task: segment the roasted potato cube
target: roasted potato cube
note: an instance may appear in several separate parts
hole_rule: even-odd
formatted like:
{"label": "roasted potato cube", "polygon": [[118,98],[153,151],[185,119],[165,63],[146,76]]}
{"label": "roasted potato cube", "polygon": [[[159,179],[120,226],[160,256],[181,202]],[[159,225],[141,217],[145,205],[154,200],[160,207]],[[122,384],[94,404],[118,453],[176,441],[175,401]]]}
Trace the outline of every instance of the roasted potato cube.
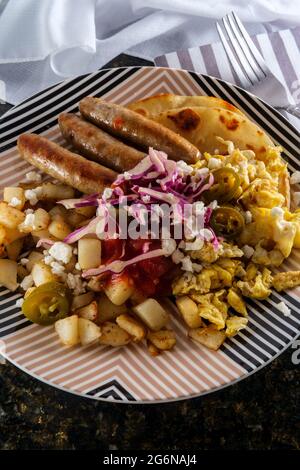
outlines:
{"label": "roasted potato cube", "polygon": [[78,319],[78,327],[79,337],[80,341],[83,346],[93,343],[99,339],[101,335],[101,331],[100,327],[88,319],[80,317]]}
{"label": "roasted potato cube", "polygon": [[273,287],[279,292],[283,290],[291,289],[295,287],[300,285],[300,271],[290,271],[288,272],[282,272],[275,275],[273,279]]}
{"label": "roasted potato cube", "polygon": [[201,326],[202,324],[202,320],[199,314],[199,312],[197,304],[192,299],[187,296],[183,296],[181,297],[177,297],[176,302],[176,304],[186,324],[191,328],[197,328]]}
{"label": "roasted potato cube", "polygon": [[92,292],[88,292],[77,296],[74,296],[72,302],[71,310],[74,311],[88,305],[89,304],[94,300],[95,294]]}
{"label": "roasted potato cube", "polygon": [[101,263],[101,242],[99,239],[87,238],[83,238],[78,241],[78,261],[82,270],[85,270],[99,267]]}
{"label": "roasted potato cube", "polygon": [[31,272],[35,264],[43,260],[43,258],[44,258],[42,253],[36,251],[32,251],[29,255],[28,257],[28,261],[26,264],[26,269],[30,272]]}
{"label": "roasted potato cube", "polygon": [[192,329],[188,330],[188,335],[194,340],[210,349],[214,350],[218,350],[225,340],[226,336],[224,331],[219,331],[212,326],[202,328]]}
{"label": "roasted potato cube", "polygon": [[18,226],[23,222],[25,218],[25,214],[19,210],[14,207],[9,206],[6,202],[0,202],[0,224],[9,229],[17,229]]}
{"label": "roasted potato cube", "polygon": [[58,335],[61,342],[66,346],[73,346],[79,344],[79,336],[78,315],[73,315],[60,320],[55,322],[55,329]]}
{"label": "roasted potato cube", "polygon": [[127,314],[121,314],[123,315],[119,315],[116,319],[116,322],[122,329],[126,331],[132,336],[134,341],[138,342],[144,339],[146,335],[146,331],[145,327],[141,323],[131,316]]}
{"label": "roasted potato cube", "polygon": [[6,246],[7,255],[9,259],[16,261],[18,258],[22,250],[23,244],[23,239],[19,238]]}
{"label": "roasted potato cube", "polygon": [[0,285],[3,286],[12,291],[16,290],[18,286],[17,279],[17,265],[16,261],[11,260],[7,259],[0,259]]}
{"label": "roasted potato cube", "polygon": [[43,230],[47,228],[50,222],[50,217],[47,211],[41,208],[38,208],[34,213],[34,230],[37,231]]}
{"label": "roasted potato cube", "polygon": [[165,330],[153,331],[148,333],[147,338],[157,349],[162,350],[169,350],[173,348],[176,343],[175,333],[171,330],[163,329]]}
{"label": "roasted potato cube", "polygon": [[5,188],[4,189],[3,198],[4,202],[9,203],[7,204],[12,204],[16,209],[21,210],[23,209],[25,202],[25,198],[24,191],[22,188],[18,187],[7,187]]}
{"label": "roasted potato cube", "polygon": [[67,237],[71,231],[71,230],[70,226],[66,223],[62,217],[57,216],[54,220],[51,221],[48,227],[49,234],[57,239],[62,240]]}
{"label": "roasted potato cube", "polygon": [[104,291],[108,298],[116,305],[121,305],[127,301],[130,297],[134,290],[134,286],[130,278],[126,274],[122,274],[112,278],[110,282],[105,286]]}
{"label": "roasted potato cube", "polygon": [[117,305],[111,302],[111,300],[104,294],[103,294],[99,297],[98,304],[98,322],[100,323],[104,323],[104,322],[116,319],[119,315],[125,314],[127,311],[127,307],[125,304]]}
{"label": "roasted potato cube", "polygon": [[160,330],[166,326],[169,320],[169,317],[167,313],[159,303],[156,299],[149,298],[133,308],[133,312],[145,323],[147,327],[154,331]]}
{"label": "roasted potato cube", "polygon": [[102,333],[99,340],[101,344],[108,345],[115,347],[123,346],[129,343],[132,339],[130,335],[118,325],[114,323],[110,322],[106,322],[101,325],[101,329]]}
{"label": "roasted potato cube", "polygon": [[76,213],[81,215],[85,217],[83,218],[90,218],[94,216],[96,212],[96,207],[92,206],[88,206],[84,207],[76,208],[75,211]]}
{"label": "roasted potato cube", "polygon": [[42,189],[41,194],[39,197],[40,200],[56,200],[69,199],[74,198],[75,192],[73,188],[69,186],[62,184],[56,184],[48,182],[49,183],[43,183],[41,186]]}
{"label": "roasted potato cube", "polygon": [[98,305],[96,301],[92,301],[91,303],[87,305],[80,308],[76,309],[74,313],[78,315],[79,317],[92,321],[96,322],[98,315]]}
{"label": "roasted potato cube", "polygon": [[48,282],[52,282],[57,280],[57,276],[53,274],[51,269],[49,265],[47,265],[41,261],[38,261],[40,262],[35,263],[33,267],[31,272],[34,282],[35,286],[38,286],[44,284]]}

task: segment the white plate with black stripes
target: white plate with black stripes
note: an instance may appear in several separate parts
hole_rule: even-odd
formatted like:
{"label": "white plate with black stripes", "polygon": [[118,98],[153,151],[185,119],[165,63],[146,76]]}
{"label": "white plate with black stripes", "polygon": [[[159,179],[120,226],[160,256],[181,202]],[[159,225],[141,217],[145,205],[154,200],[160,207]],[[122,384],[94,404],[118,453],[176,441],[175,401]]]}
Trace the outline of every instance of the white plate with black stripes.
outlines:
{"label": "white plate with black stripes", "polygon": [[[61,346],[52,327],[40,327],[30,323],[16,306],[16,300],[22,295],[0,288],[0,329],[1,351],[7,359],[23,370],[40,380],[68,392],[100,400],[139,403],[157,403],[194,397],[218,390],[248,376],[268,364],[291,344],[300,333],[300,315],[299,288],[280,295],[275,292],[265,301],[248,300],[249,326],[233,338],[227,340],[218,352],[210,351],[187,339],[185,328],[175,314],[172,321],[177,337],[177,344],[174,350],[152,359],[143,346],[134,344],[125,348],[115,349],[96,345],[68,349]],[[10,110],[0,121],[0,188],[13,185],[23,178],[31,167],[19,158],[15,141],[21,133],[30,132],[39,133],[63,145],[57,124],[57,116],[64,111],[77,111],[78,100],[88,95],[101,96],[108,100],[125,105],[134,100],[161,93],[172,93],[184,95],[211,95],[223,98],[238,107],[269,134],[273,141],[284,148],[284,156],[292,172],[299,170],[299,132],[278,112],[258,98],[235,86],[217,79],[182,70],[146,67],[132,67],[103,70],[63,82],[35,96]],[[284,269],[300,269],[300,254],[294,251]],[[277,308],[277,304],[283,300],[291,310],[291,316],[285,317]]]}

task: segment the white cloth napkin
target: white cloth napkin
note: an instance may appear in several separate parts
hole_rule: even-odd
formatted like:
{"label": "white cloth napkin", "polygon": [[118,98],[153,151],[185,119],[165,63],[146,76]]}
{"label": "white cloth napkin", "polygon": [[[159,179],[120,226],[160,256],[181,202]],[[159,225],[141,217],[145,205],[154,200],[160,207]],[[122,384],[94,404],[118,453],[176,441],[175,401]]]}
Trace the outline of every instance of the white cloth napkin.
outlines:
{"label": "white cloth napkin", "polygon": [[[6,85],[6,100],[15,104],[37,92],[65,78],[96,70],[120,53],[126,51],[139,57],[150,59],[170,51],[217,41],[217,36],[214,25],[215,20],[232,10],[236,11],[252,34],[276,30],[300,24],[299,0],[253,0],[249,2],[241,2],[237,0],[103,0],[0,0],[0,79]],[[0,98],[5,99],[3,83],[0,86]]]}
{"label": "white cloth napkin", "polygon": [[[269,68],[284,86],[289,93],[294,97],[295,101],[299,104],[300,100],[300,26],[289,30],[284,30],[267,34],[260,34],[251,37],[265,59]],[[156,65],[178,68],[182,68],[217,77],[229,82],[239,84],[238,76],[233,71],[225,52],[223,45],[219,42],[208,44],[198,47],[191,48],[169,53],[156,58],[154,61]],[[271,85],[270,80],[266,80],[266,86],[263,87],[259,96],[271,104],[274,92]],[[283,112],[283,113],[300,131],[300,120],[290,114]],[[249,88],[249,92],[257,93],[257,90]]]}

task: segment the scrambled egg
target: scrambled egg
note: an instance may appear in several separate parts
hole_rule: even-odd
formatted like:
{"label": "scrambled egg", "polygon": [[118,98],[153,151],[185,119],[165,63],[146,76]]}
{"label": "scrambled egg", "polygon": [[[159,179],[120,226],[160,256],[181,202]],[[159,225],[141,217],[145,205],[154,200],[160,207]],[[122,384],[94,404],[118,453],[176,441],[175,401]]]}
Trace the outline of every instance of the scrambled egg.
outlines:
{"label": "scrambled egg", "polygon": [[[194,261],[201,263],[202,269],[197,273],[186,272],[173,281],[173,294],[179,298],[184,295],[191,299],[197,305],[198,313],[202,320],[201,328],[190,330],[189,336],[213,349],[218,349],[224,338],[233,336],[248,325],[248,313],[244,298],[265,299],[270,295],[272,286],[279,291],[300,285],[300,271],[280,273],[273,275],[267,267],[280,266],[287,257],[289,257],[293,248],[300,248],[300,209],[292,213],[289,209],[289,180],[286,163],[281,159],[281,147],[269,147],[261,160],[257,159],[253,151],[234,149],[230,142],[225,142],[228,146],[228,155],[212,155],[205,153],[203,159],[195,164],[195,168],[207,167],[211,170],[227,167],[236,171],[239,177],[239,186],[235,196],[235,204],[244,215],[245,225],[240,235],[233,240],[221,241],[217,250],[211,242],[205,242],[201,249],[190,251],[186,254]],[[203,338],[205,331],[205,342]]]}

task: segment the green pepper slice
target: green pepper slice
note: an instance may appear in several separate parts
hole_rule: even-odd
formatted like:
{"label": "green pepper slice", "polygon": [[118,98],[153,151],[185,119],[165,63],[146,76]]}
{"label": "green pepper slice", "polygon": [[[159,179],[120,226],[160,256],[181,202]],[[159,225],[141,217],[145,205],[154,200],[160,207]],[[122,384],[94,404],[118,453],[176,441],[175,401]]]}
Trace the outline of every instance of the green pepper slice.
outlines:
{"label": "green pepper slice", "polygon": [[203,194],[205,201],[210,202],[216,200],[220,203],[228,202],[233,198],[237,191],[240,185],[240,178],[238,174],[231,168],[227,167],[223,167],[216,170],[212,171],[214,178],[214,182],[212,186]]}
{"label": "green pepper slice", "polygon": [[69,291],[65,286],[57,282],[48,282],[37,287],[24,301],[22,307],[22,312],[28,319],[34,323],[45,326],[54,324],[56,321],[66,317],[69,312]]}
{"label": "green pepper slice", "polygon": [[231,239],[239,235],[242,231],[245,225],[244,217],[238,210],[231,207],[221,207],[214,210],[211,216],[210,224],[213,229],[218,236]]}

